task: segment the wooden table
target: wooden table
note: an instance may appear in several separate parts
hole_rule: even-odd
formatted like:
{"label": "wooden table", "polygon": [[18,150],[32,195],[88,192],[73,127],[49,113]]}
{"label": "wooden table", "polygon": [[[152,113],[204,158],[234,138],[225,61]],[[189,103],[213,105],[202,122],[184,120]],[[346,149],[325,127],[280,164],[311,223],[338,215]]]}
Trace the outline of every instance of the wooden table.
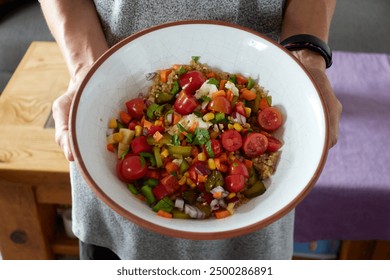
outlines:
{"label": "wooden table", "polygon": [[54,128],[44,128],[51,114],[51,107],[54,100],[66,90],[69,78],[65,63],[55,42],[33,42],[26,53],[0,98],[0,222],[0,249],[3,259],[53,259],[57,254],[78,255],[78,240],[68,238],[59,230],[56,209],[58,205],[71,205],[69,166],[62,152],[54,141]]}

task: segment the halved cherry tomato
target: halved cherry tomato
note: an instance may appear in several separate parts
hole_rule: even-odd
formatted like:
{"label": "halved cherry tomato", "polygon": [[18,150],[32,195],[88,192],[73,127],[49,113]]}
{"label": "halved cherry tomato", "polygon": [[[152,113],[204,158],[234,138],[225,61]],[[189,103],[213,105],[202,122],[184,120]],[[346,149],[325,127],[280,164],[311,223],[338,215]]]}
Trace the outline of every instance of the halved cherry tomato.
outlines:
{"label": "halved cherry tomato", "polygon": [[228,114],[230,115],[232,111],[231,103],[229,101],[225,96],[215,96],[211,101],[208,106],[208,109],[215,112],[219,112],[223,113]]}
{"label": "halved cherry tomato", "polygon": [[280,111],[275,107],[269,107],[260,111],[258,115],[258,122],[260,126],[264,129],[268,131],[273,131],[279,128],[282,124],[282,116]]}
{"label": "halved cherry tomato", "polygon": [[127,181],[133,181],[141,178],[145,176],[148,170],[147,164],[143,161],[142,161],[140,156],[134,155],[129,155],[131,156],[126,156],[120,164],[120,168],[119,172],[121,177],[125,179]]}
{"label": "halved cherry tomato", "polygon": [[129,114],[130,114],[130,116],[136,119],[141,119],[144,115],[144,110],[146,110],[146,106],[143,98],[136,98],[126,102],[126,106]]}
{"label": "halved cherry tomato", "polygon": [[147,143],[147,137],[145,136],[140,136],[134,138],[131,143],[131,148],[133,153],[138,155],[139,153],[144,152],[152,152],[153,150],[153,146],[152,146]]}
{"label": "halved cherry tomato", "polygon": [[189,94],[188,94],[184,91],[180,91],[179,95],[175,101],[174,106],[175,111],[182,115],[186,115],[191,114],[198,105],[198,101],[197,100],[193,95]]}
{"label": "halved cherry tomato", "polygon": [[238,101],[235,106],[235,110],[234,108],[235,111],[243,116],[246,116],[245,106],[243,102],[239,101]]}
{"label": "halved cherry tomato", "polygon": [[243,148],[245,155],[249,156],[250,157],[256,157],[261,155],[267,150],[268,144],[268,140],[266,136],[260,133],[250,133],[244,137],[243,144]]}
{"label": "halved cherry tomato", "polygon": [[279,150],[280,149],[282,145],[281,141],[276,138],[272,136],[270,137],[268,137],[268,146],[267,151],[271,152],[275,152]]}
{"label": "halved cherry tomato", "polygon": [[244,176],[239,174],[234,174],[236,175],[230,175],[225,178],[225,185],[227,189],[231,192],[240,192],[245,186],[245,178]]}
{"label": "halved cherry tomato", "polygon": [[[218,157],[222,154],[223,150],[222,146],[219,140],[215,139],[211,139],[211,147],[214,154],[214,158]],[[203,150],[209,158],[210,157],[212,156],[206,151],[208,150],[204,147],[203,146]]]}
{"label": "halved cherry tomato", "polygon": [[241,148],[242,146],[242,138],[239,132],[235,130],[228,130],[224,132],[223,132],[221,137],[222,143],[222,145],[227,151],[232,152],[233,152]]}
{"label": "halved cherry tomato", "polygon": [[229,174],[232,175],[242,175],[246,178],[249,178],[249,173],[248,169],[244,163],[236,159],[230,164],[229,169]]}
{"label": "halved cherry tomato", "polygon": [[195,93],[195,91],[199,89],[204,82],[206,81],[206,77],[205,76],[202,72],[194,70],[195,71],[190,71],[182,75],[179,80],[179,83],[183,91],[187,92],[186,93],[191,95]]}

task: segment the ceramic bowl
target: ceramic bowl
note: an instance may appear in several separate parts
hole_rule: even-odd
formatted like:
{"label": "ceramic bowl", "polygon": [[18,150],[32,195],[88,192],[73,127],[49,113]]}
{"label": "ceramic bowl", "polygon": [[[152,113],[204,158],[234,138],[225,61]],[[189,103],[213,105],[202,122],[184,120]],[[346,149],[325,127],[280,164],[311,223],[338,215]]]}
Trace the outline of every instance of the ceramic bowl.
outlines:
{"label": "ceramic bowl", "polygon": [[[281,218],[296,206],[309,192],[322,171],[328,151],[328,122],[324,104],[312,79],[296,59],[275,42],[260,34],[240,26],[212,21],[187,21],[164,24],[136,33],[115,45],[94,64],[76,94],[71,111],[70,128],[72,150],[77,164],[85,180],[98,197],[115,211],[130,221],[148,229],[170,236],[193,239],[214,239],[238,236],[260,229]],[[125,102],[141,94],[146,94],[152,82],[145,78],[148,73],[169,67],[174,64],[187,64],[192,56],[201,56],[201,62],[230,73],[240,73],[252,77],[270,93],[274,105],[282,111],[284,121],[278,135],[284,142],[276,172],[266,183],[268,189],[264,195],[255,198],[238,208],[234,215],[224,219],[188,220],[163,218],[158,216],[144,203],[131,194],[124,183],[117,178],[115,169],[116,156],[106,151],[106,136],[108,120],[125,108]]]}

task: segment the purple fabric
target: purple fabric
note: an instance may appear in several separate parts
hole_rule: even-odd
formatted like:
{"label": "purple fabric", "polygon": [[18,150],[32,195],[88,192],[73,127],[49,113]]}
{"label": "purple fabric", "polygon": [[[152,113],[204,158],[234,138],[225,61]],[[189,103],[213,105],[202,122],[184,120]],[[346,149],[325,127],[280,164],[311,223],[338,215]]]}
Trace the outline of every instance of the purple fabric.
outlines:
{"label": "purple fabric", "polygon": [[295,236],[295,241],[304,242],[324,239],[341,240],[390,240],[390,68],[390,55],[382,54],[352,53],[346,52],[334,52],[334,64],[328,71],[328,75],[335,92],[344,106],[340,126],[338,144],[329,151],[328,159],[322,174],[312,191],[296,209]]}

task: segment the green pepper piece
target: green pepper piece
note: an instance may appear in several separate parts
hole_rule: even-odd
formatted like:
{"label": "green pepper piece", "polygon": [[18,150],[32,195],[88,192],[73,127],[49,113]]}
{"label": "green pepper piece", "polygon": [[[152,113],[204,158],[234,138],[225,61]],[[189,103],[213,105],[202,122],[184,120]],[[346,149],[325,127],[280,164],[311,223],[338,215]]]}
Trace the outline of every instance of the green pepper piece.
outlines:
{"label": "green pepper piece", "polygon": [[191,155],[192,146],[169,146],[168,149],[170,155],[180,155],[184,157],[187,157]]}
{"label": "green pepper piece", "polygon": [[217,86],[218,89],[219,87],[220,82],[216,79],[214,78],[210,78],[207,82],[207,84],[212,84],[216,86]]}
{"label": "green pepper piece", "polygon": [[170,101],[174,98],[174,95],[168,94],[170,93],[160,92],[156,92],[155,95],[155,102],[158,104],[162,104],[166,103]]}
{"label": "green pepper piece", "polygon": [[262,181],[258,180],[255,184],[250,187],[242,192],[246,198],[252,198],[263,194],[266,190],[264,183]]}
{"label": "green pepper piece", "polygon": [[190,219],[190,216],[184,212],[183,212],[178,209],[173,209],[172,212],[173,218],[180,219]]}
{"label": "green pepper piece", "polygon": [[149,187],[154,187],[158,185],[159,184],[159,180],[153,178],[149,178],[145,180],[144,183],[146,185],[151,186]]}
{"label": "green pepper piece", "polygon": [[129,184],[127,185],[130,192],[135,195],[138,195],[139,193],[137,189],[134,184]]}
{"label": "green pepper piece", "polygon": [[225,120],[225,114],[220,112],[219,112],[215,114],[215,122],[220,122],[224,120]]}
{"label": "green pepper piece", "polygon": [[153,211],[158,212],[159,210],[163,210],[167,212],[171,212],[174,207],[174,202],[168,197],[164,197],[159,201],[152,207]]}
{"label": "green pepper piece", "polygon": [[178,81],[174,81],[173,84],[173,86],[170,92],[171,95],[174,95],[179,92],[180,88]]}
{"label": "green pepper piece", "polygon": [[152,191],[152,187],[148,186],[149,185],[145,185],[141,187],[141,191],[144,196],[145,196],[146,200],[150,206],[151,205],[156,201],[156,199]]}
{"label": "green pepper piece", "polygon": [[180,165],[179,168],[179,172],[180,174],[184,174],[189,168],[190,167],[188,162],[185,160],[183,160]]}
{"label": "green pepper piece", "polygon": [[161,157],[160,148],[158,146],[154,146],[156,147],[153,147],[154,157],[155,157],[156,163],[157,168],[159,168],[163,166],[163,162]]}
{"label": "green pepper piece", "polygon": [[156,166],[156,160],[154,156],[150,153],[145,152],[141,152],[140,155],[140,156],[144,158],[148,158],[150,162],[151,166]]}
{"label": "green pepper piece", "polygon": [[260,92],[257,91],[256,93],[256,97],[251,108],[251,114],[253,115],[257,115],[259,108],[260,101],[262,97],[261,96]]}
{"label": "green pepper piece", "polygon": [[248,89],[250,89],[248,90],[252,89],[255,83],[253,79],[254,78],[249,77],[248,79],[247,88]]}
{"label": "green pepper piece", "polygon": [[232,75],[229,77],[229,81],[235,84],[236,84],[236,75]]}
{"label": "green pepper piece", "polygon": [[147,138],[147,142],[149,145],[156,146],[161,146],[165,144],[171,144],[172,136],[168,133],[163,133],[163,137],[157,142],[156,141],[153,137],[154,136],[148,136]]}
{"label": "green pepper piece", "polygon": [[146,114],[149,119],[155,119],[154,116],[154,112],[159,106],[158,104],[154,103],[150,105],[147,109],[147,110]]}

